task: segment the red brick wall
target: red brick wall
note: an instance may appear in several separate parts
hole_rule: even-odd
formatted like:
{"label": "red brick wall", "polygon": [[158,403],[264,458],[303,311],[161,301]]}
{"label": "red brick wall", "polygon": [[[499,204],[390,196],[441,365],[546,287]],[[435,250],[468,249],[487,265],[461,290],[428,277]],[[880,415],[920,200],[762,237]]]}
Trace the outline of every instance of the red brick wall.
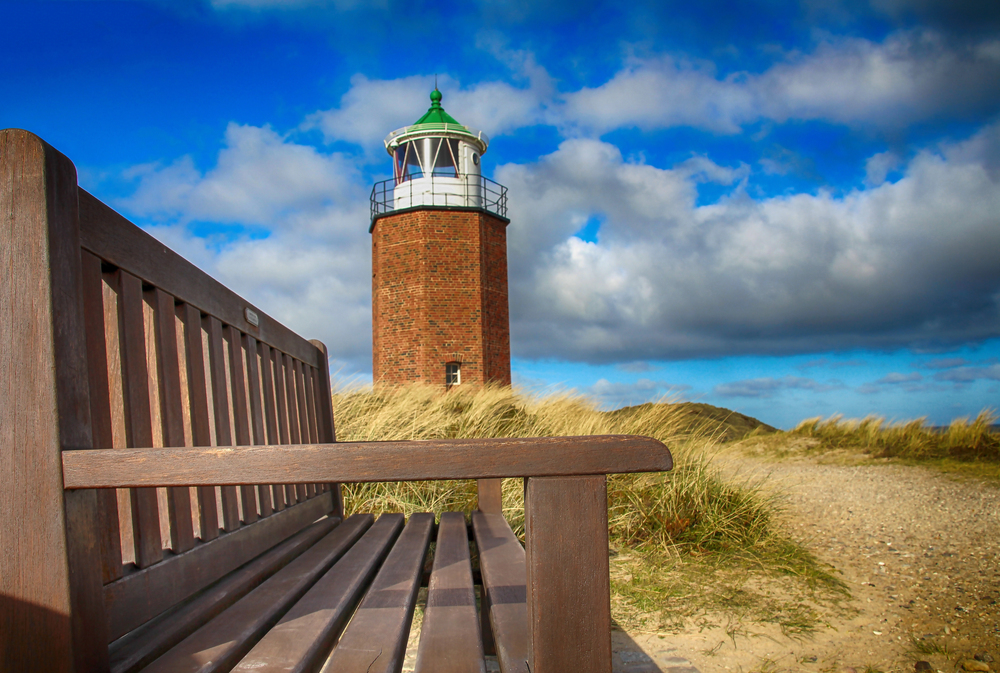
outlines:
{"label": "red brick wall", "polygon": [[378,218],[372,230],[373,278],[373,375],[376,383],[394,384],[417,381],[444,385],[446,362],[461,361],[462,384],[479,384],[489,380],[510,386],[510,355],[505,222],[484,212],[423,208]]}

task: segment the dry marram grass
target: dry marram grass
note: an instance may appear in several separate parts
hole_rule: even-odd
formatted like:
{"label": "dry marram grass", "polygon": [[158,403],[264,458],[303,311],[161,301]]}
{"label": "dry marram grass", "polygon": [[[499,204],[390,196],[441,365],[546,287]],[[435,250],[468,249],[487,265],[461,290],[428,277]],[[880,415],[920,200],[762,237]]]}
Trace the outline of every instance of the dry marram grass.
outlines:
{"label": "dry marram grass", "polygon": [[[754,597],[743,589],[748,572],[791,575],[810,583],[840,588],[809,554],[780,535],[773,524],[779,503],[755,482],[726,480],[712,462],[713,452],[728,430],[715,418],[693,419],[690,405],[648,404],[614,412],[601,412],[590,400],[571,393],[533,398],[502,387],[456,388],[446,392],[437,387],[415,385],[338,392],[333,399],[339,441],[372,441],[470,437],[520,437],[599,434],[635,434],[655,437],[668,445],[675,459],[674,471],[663,474],[612,475],[608,487],[614,618],[621,624],[663,629],[703,609],[729,609],[738,603],[740,611],[751,610],[750,618],[767,619]],[[345,505],[349,512],[471,511],[477,506],[474,481],[437,481],[346,485]],[[523,490],[520,480],[508,479],[503,486],[503,512],[516,533],[523,536]],[[786,618],[790,624],[810,621],[801,614]],[[677,596],[698,594],[679,608]]]}

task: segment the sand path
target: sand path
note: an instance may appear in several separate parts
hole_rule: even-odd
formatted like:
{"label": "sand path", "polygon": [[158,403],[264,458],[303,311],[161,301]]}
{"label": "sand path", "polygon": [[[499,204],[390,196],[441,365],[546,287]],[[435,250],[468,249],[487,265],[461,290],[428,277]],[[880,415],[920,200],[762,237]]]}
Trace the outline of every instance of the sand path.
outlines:
{"label": "sand path", "polygon": [[829,625],[810,638],[792,640],[770,625],[750,625],[732,639],[721,624],[700,631],[693,626],[684,632],[663,636],[633,634],[634,640],[647,656],[628,654],[630,646],[620,644],[616,672],[663,671],[667,673],[726,671],[857,671],[914,671],[916,660],[930,661],[933,670],[953,671],[964,658],[993,658],[989,670],[1000,671],[1000,488],[971,481],[959,482],[925,468],[886,464],[825,464],[808,457],[777,461],[733,455],[724,457],[727,471],[770,475],[770,483],[784,494],[788,510],[783,522],[790,534],[838,571],[853,595],[844,608],[824,614]]}

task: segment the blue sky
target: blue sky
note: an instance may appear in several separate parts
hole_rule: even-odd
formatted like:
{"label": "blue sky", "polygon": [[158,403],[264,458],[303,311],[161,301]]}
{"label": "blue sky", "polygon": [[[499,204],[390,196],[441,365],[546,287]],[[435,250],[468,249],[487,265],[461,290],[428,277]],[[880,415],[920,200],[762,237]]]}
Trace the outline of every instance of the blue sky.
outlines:
{"label": "blue sky", "polygon": [[573,388],[611,407],[670,396],[733,408],[784,428],[810,416],[879,414],[897,420],[926,417],[936,424],[998,405],[1000,386],[1000,3],[985,1],[894,0],[727,3],[474,1],[459,3],[247,0],[0,2],[0,127],[23,127],[38,134],[77,163],[80,184],[279,319],[329,345],[339,378],[371,379],[369,189],[392,172],[381,141],[388,132],[416,120],[426,109],[436,75],[448,113],[492,137],[483,171],[510,189],[509,259],[514,380],[530,390]]}

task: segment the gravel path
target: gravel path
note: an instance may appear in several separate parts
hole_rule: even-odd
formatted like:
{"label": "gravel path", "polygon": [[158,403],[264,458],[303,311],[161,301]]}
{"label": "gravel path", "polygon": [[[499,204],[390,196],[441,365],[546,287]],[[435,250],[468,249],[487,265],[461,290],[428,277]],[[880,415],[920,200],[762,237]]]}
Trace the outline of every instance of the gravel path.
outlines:
{"label": "gravel path", "polygon": [[787,515],[784,524],[794,537],[839,571],[854,597],[842,614],[826,616],[830,623],[815,636],[796,642],[765,626],[753,635],[727,639],[711,629],[661,638],[637,636],[636,640],[668,671],[662,656],[683,655],[702,671],[832,671],[865,673],[867,667],[880,671],[914,671],[917,659],[931,662],[932,670],[953,671],[962,661],[980,655],[994,672],[1000,667],[1000,488],[969,481],[958,482],[924,468],[885,464],[840,465],[820,463],[810,458],[784,459],[776,463],[757,458],[729,456],[727,470],[768,474],[776,488],[787,495]]}

